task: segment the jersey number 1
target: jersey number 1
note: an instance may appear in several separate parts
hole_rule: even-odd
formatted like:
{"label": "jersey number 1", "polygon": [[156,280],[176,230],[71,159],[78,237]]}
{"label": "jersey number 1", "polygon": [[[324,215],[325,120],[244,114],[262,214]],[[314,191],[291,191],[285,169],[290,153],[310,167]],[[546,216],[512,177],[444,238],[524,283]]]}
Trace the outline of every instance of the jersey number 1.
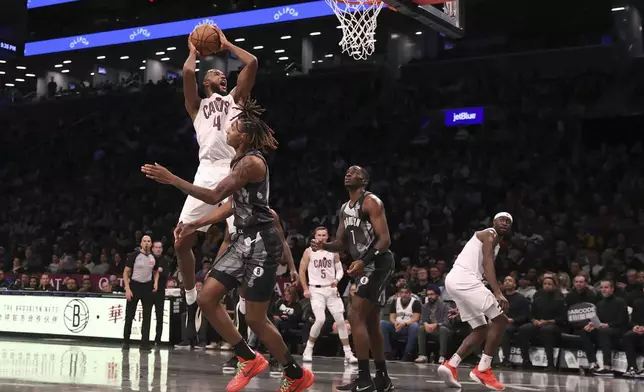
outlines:
{"label": "jersey number 1", "polygon": [[353,230],[350,231],[351,235],[353,244],[354,245],[356,244],[355,235]]}

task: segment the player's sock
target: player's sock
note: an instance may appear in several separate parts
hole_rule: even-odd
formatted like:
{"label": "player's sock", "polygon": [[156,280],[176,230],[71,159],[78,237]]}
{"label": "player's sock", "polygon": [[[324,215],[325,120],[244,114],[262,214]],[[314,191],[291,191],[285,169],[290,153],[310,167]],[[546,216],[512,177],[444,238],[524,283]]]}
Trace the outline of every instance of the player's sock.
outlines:
{"label": "player's sock", "polygon": [[450,360],[449,359],[449,363],[452,367],[457,368],[460,364],[462,360],[460,356],[458,354],[454,354]]}
{"label": "player's sock", "polygon": [[368,359],[364,360],[360,359],[358,361],[358,378],[364,380],[371,380],[371,378],[369,366],[369,361]]}
{"label": "player's sock", "polygon": [[308,349],[313,350],[314,348],[314,343],[313,343],[309,340],[307,340],[306,349]]}
{"label": "player's sock", "polygon": [[386,367],[386,363],[384,360],[382,361],[375,360],[376,374],[377,376],[388,377],[387,369]]}
{"label": "player's sock", "polygon": [[287,363],[284,367],[284,372],[288,378],[293,379],[298,379],[303,377],[303,371],[301,367],[296,363],[290,352],[287,352],[285,356]]}
{"label": "player's sock", "polygon": [[250,348],[247,344],[245,340],[242,339],[241,341],[233,346],[234,352],[237,356],[245,360],[250,360],[255,359],[256,355]]}
{"label": "player's sock", "polygon": [[492,356],[486,355],[484,352],[481,357],[481,359],[478,366],[478,370],[482,372],[488,370],[491,366],[492,360]]}
{"label": "player's sock", "polygon": [[347,345],[343,346],[343,348],[345,355],[352,354],[353,354],[351,349],[350,345]]}
{"label": "player's sock", "polygon": [[185,291],[186,301],[187,305],[191,305],[196,302],[197,298],[197,292],[196,288],[192,288],[194,289],[186,290]]}

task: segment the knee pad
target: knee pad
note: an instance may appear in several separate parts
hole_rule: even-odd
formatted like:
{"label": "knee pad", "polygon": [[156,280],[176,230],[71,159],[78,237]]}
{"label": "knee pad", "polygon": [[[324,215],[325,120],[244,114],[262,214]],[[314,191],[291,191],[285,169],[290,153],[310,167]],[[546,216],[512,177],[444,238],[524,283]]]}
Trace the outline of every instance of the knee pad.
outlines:
{"label": "knee pad", "polygon": [[343,314],[341,313],[334,313],[333,316],[335,321],[338,334],[339,338],[342,339],[348,339],[348,332]]}

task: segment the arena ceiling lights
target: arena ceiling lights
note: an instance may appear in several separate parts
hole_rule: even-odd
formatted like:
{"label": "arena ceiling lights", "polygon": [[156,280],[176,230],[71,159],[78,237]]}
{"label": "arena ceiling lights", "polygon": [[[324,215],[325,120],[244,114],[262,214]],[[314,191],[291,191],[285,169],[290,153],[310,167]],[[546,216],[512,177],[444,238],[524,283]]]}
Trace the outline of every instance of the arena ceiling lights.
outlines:
{"label": "arena ceiling lights", "polygon": [[216,24],[223,30],[256,26],[300,20],[334,15],[333,11],[324,0],[320,0],[299,4],[274,7],[181,21],[96,33],[25,43],[24,56],[30,56],[113,45],[187,35],[197,26],[203,24]]}

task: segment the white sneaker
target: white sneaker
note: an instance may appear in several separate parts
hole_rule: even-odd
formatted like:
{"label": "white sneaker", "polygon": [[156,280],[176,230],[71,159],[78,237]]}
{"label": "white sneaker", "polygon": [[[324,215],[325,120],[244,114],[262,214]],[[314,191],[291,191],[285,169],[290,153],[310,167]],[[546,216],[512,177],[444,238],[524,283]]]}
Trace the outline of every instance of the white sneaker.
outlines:
{"label": "white sneaker", "polygon": [[211,343],[205,346],[207,347],[204,348],[211,350],[220,348],[219,347],[219,343]]}
{"label": "white sneaker", "polygon": [[232,346],[229,343],[225,342],[220,346],[220,350],[224,351],[228,351],[232,350]]}
{"label": "white sneaker", "polygon": [[446,360],[442,355],[440,358],[439,356],[438,363],[440,365],[442,365],[445,361]]}
{"label": "white sneaker", "polygon": [[303,362],[312,362],[312,359],[313,349],[308,347],[304,350],[302,357]]}
{"label": "white sneaker", "polygon": [[426,356],[422,355],[421,355],[413,362],[418,363],[427,363],[428,359]]}
{"label": "white sneaker", "polygon": [[358,362],[358,360],[352,352],[347,352],[349,353],[345,353],[345,363],[353,364],[357,364]]}

